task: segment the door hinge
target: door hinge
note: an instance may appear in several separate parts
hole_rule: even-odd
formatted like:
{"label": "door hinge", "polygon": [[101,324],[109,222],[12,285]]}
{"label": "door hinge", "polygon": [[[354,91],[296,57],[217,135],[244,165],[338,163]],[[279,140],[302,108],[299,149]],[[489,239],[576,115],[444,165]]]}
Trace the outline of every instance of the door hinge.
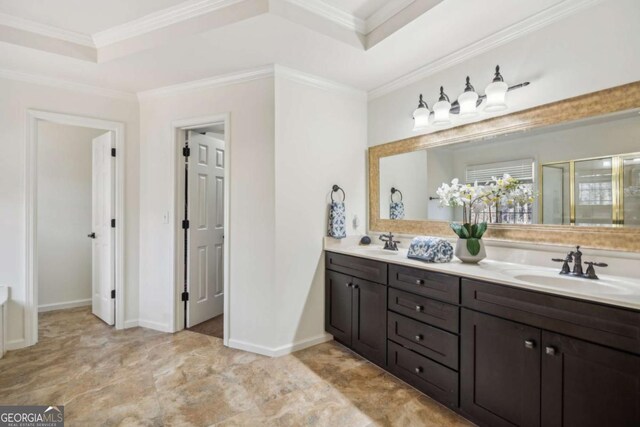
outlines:
{"label": "door hinge", "polygon": [[116,293],[115,289],[113,290],[111,290],[111,299],[115,299],[116,295]]}
{"label": "door hinge", "polygon": [[116,157],[116,148],[111,148],[111,155],[112,157]]}
{"label": "door hinge", "polygon": [[181,295],[181,300],[184,301],[189,301],[189,293],[187,292],[183,292]]}
{"label": "door hinge", "polygon": [[186,230],[187,229],[189,229],[190,224],[189,220],[183,220],[182,223],[182,228]]}
{"label": "door hinge", "polygon": [[183,150],[183,156],[185,157],[189,157],[190,155],[190,148],[188,147],[184,147]]}
{"label": "door hinge", "polygon": [[116,227],[116,219],[111,219],[111,227],[114,228]]}

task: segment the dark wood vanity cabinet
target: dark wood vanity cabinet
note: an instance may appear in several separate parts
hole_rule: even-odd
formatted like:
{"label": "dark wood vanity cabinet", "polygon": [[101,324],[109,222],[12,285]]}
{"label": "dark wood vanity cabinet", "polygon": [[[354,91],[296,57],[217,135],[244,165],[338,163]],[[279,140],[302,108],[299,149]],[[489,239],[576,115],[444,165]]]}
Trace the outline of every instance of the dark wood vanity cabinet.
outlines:
{"label": "dark wood vanity cabinet", "polygon": [[330,333],[339,341],[373,362],[383,367],[386,363],[386,323],[387,301],[387,288],[385,284],[377,283],[333,271],[327,271],[325,281],[325,330]]}
{"label": "dark wood vanity cabinet", "polygon": [[464,278],[339,254],[327,253],[326,292],[326,328],[336,339],[393,374],[481,426],[565,427],[640,426],[640,311],[632,310]]}

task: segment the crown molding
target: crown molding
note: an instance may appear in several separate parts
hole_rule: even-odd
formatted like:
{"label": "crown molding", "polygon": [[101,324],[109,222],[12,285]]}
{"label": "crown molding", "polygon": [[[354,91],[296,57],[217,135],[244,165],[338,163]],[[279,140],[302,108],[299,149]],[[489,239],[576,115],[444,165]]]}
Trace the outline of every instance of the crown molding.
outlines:
{"label": "crown molding", "polygon": [[396,0],[394,1],[389,1],[383,6],[367,18],[365,22],[365,32],[367,34],[383,24],[391,18],[413,3],[416,0]]}
{"label": "crown molding", "polygon": [[48,86],[56,88],[111,98],[129,101],[135,101],[137,97],[133,93],[99,87],[40,75],[31,74],[13,70],[4,69],[0,69],[0,78],[17,81]]}
{"label": "crown molding", "polygon": [[343,27],[361,34],[365,34],[366,32],[367,26],[365,21],[343,10],[328,4],[321,0],[284,0],[290,4],[299,7]]}
{"label": "crown molding", "polygon": [[137,94],[138,99],[142,100],[152,98],[157,98],[191,92],[197,89],[205,89],[247,82],[274,76],[274,65],[269,65],[263,67],[232,73],[177,84],[139,92]]}
{"label": "crown molding", "polygon": [[92,35],[95,46],[99,48],[141,35],[190,19],[224,8],[247,1],[248,0],[190,0],[171,7],[157,11],[139,18],[94,34]]}
{"label": "crown molding", "polygon": [[274,72],[276,77],[282,77],[294,82],[326,91],[345,94],[360,97],[366,100],[367,92],[341,83],[340,83],[314,75],[276,64],[274,67]]}
{"label": "crown molding", "polygon": [[368,92],[369,100],[378,98],[406,86],[426,78],[432,75],[478,55],[491,50],[527,34],[535,31],[568,16],[595,5],[604,0],[565,0],[538,13],[491,35],[430,63],[401,77]]}
{"label": "crown molding", "polygon": [[76,44],[95,48],[93,40],[90,35],[60,28],[36,22],[15,16],[2,13],[0,13],[0,25],[8,26],[12,28],[37,34],[43,36],[57,39]]}

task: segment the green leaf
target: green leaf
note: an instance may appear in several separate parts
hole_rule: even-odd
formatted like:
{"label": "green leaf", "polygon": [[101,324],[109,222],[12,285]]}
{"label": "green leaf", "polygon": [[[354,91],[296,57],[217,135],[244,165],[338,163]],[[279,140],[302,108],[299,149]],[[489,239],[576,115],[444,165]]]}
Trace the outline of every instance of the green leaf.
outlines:
{"label": "green leaf", "polygon": [[476,234],[477,234],[478,226],[477,224],[473,224],[472,226],[471,224],[470,237],[477,237]]}
{"label": "green leaf", "polygon": [[468,238],[472,236],[471,233],[471,224],[467,223],[465,223],[464,225],[463,223],[464,237],[464,238]]}
{"label": "green leaf", "polygon": [[479,224],[478,223],[476,231],[473,235],[472,237],[474,237],[478,239],[482,238],[483,235],[486,231],[488,226],[486,222],[484,222]]}
{"label": "green leaf", "polygon": [[468,238],[467,241],[467,248],[470,254],[475,256],[476,255],[480,252],[480,240],[476,238]]}
{"label": "green leaf", "polygon": [[464,238],[463,230],[463,226],[457,223],[451,223],[450,226],[455,233],[461,238]]}

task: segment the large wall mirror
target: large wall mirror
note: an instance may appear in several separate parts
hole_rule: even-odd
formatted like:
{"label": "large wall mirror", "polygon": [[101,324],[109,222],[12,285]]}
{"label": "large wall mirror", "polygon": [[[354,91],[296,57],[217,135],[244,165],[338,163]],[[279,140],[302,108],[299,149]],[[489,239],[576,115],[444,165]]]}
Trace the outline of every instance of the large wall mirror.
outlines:
{"label": "large wall mirror", "polygon": [[473,215],[491,224],[489,238],[562,244],[581,244],[587,247],[640,251],[640,82],[627,85],[484,121],[371,148],[369,153],[370,171],[370,229],[374,231],[391,231],[415,234],[449,235],[448,222],[462,220],[461,208],[442,207],[436,192],[439,186],[456,178],[463,184],[481,184],[506,174],[519,180],[521,190],[508,199],[481,206]]}

